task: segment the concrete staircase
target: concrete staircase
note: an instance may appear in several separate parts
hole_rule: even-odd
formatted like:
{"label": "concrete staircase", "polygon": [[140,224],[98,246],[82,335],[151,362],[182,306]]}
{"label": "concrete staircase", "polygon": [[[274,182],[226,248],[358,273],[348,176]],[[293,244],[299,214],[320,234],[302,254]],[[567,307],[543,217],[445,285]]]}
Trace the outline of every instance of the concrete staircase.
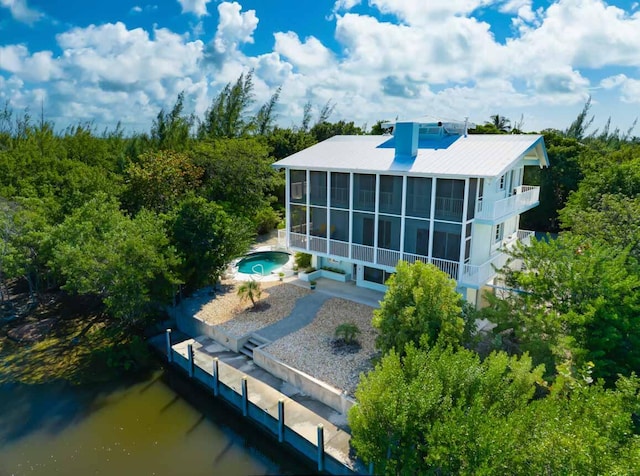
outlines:
{"label": "concrete staircase", "polygon": [[242,348],[240,348],[240,352],[253,360],[253,352],[256,347],[269,343],[269,341],[260,337],[253,333],[250,338],[245,342]]}

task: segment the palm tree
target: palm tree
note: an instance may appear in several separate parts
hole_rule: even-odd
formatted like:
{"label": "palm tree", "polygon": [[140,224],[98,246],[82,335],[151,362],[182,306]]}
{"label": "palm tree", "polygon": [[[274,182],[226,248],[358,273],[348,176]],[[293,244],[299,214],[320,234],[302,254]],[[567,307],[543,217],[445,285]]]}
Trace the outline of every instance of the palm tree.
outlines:
{"label": "palm tree", "polygon": [[251,280],[243,282],[239,287],[237,291],[237,295],[241,297],[242,300],[247,299],[251,301],[253,307],[255,307],[257,303],[261,296],[262,291],[260,287],[260,283],[252,279]]}
{"label": "palm tree", "polygon": [[485,124],[489,125],[493,125],[498,131],[503,132],[508,132],[511,128],[510,123],[512,122],[507,118],[498,114],[490,116],[491,121],[487,121]]}

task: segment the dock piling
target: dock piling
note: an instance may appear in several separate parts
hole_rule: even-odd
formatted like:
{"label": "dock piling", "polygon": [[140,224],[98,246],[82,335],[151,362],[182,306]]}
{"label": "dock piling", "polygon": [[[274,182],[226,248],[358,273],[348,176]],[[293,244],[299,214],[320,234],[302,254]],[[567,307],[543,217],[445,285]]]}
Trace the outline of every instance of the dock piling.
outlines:
{"label": "dock piling", "polygon": [[167,359],[170,364],[173,361],[172,357],[171,334],[172,330],[169,328],[167,328],[166,331],[166,347]]}
{"label": "dock piling", "polygon": [[214,396],[217,397],[219,396],[219,360],[216,356],[213,360],[213,386]]}
{"label": "dock piling", "polygon": [[284,432],[285,422],[284,403],[284,399],[279,399],[278,402],[278,440],[280,443],[284,443]]}
{"label": "dock piling", "polygon": [[187,347],[188,369],[188,373],[189,377],[193,378],[194,372],[194,364],[193,345],[188,343]]}
{"label": "dock piling", "polygon": [[324,471],[324,428],[322,424],[318,424],[317,429],[317,457],[318,471],[320,472]]}
{"label": "dock piling", "polygon": [[242,413],[245,418],[248,414],[248,401],[247,380],[247,376],[243,375],[241,382],[242,402]]}

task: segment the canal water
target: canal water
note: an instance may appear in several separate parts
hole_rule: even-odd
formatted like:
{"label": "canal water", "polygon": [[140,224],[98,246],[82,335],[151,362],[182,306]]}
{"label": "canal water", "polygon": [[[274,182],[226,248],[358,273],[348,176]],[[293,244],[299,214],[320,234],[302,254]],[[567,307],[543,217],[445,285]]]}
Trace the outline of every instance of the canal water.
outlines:
{"label": "canal water", "polygon": [[75,387],[61,384],[34,386],[11,384],[0,385],[0,476],[19,475],[58,475],[73,476],[102,475],[151,475],[166,476],[299,474],[313,472],[310,468],[255,427],[247,427],[241,416],[179,374],[168,370],[155,372],[147,378],[124,384],[94,387]]}

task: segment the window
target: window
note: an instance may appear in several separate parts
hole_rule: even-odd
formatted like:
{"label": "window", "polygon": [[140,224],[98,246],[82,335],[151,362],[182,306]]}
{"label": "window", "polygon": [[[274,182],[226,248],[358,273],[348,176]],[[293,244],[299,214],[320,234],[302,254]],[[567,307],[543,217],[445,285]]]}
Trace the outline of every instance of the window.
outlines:
{"label": "window", "polygon": [[502,175],[498,181],[498,190],[504,190],[505,186],[505,175]]}
{"label": "window", "polygon": [[502,241],[503,237],[504,230],[504,226],[503,224],[499,224],[495,226],[494,233],[494,243],[498,243]]}
{"label": "window", "polygon": [[365,266],[364,269],[363,277],[365,281],[371,282],[379,284],[383,284],[390,278],[393,273],[390,273],[386,271],[379,269]]}

